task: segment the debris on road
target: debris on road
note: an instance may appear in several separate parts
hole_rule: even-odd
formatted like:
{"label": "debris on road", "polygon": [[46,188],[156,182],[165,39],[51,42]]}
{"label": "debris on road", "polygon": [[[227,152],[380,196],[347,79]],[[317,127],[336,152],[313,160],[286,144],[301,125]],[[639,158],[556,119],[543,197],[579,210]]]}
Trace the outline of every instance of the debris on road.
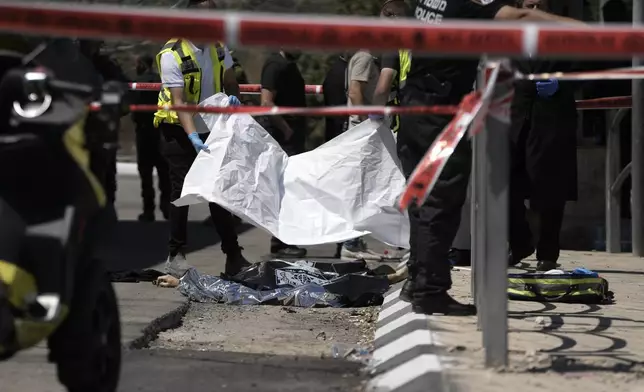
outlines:
{"label": "debris on road", "polygon": [[[333,263],[329,262],[269,260],[254,264],[232,277],[225,279],[211,275],[203,274],[192,268],[179,280],[178,287],[180,292],[194,302],[226,303],[236,305],[245,305],[266,304],[301,307],[361,307],[381,304],[389,283],[386,275],[377,275],[362,262],[345,262]],[[172,285],[176,282],[165,277],[157,279],[159,285]]]}

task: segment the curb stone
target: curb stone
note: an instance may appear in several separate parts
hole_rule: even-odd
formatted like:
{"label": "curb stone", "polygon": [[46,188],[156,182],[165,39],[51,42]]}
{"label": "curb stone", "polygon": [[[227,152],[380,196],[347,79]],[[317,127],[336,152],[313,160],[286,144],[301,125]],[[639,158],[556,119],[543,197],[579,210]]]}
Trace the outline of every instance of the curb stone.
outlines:
{"label": "curb stone", "polygon": [[162,332],[180,327],[183,319],[190,307],[190,301],[187,300],[175,309],[155,319],[146,326],[142,331],[142,335],[135,339],[125,345],[125,349],[134,350],[148,348],[151,342],[157,339],[158,335]]}
{"label": "curb stone", "polygon": [[437,392],[446,392],[450,390],[444,374],[445,365],[449,360],[440,353],[445,351],[434,331],[430,329],[431,316],[416,314],[412,311],[410,304],[398,299],[403,282],[393,286],[385,296],[378,318],[374,339],[374,352],[368,369],[372,378],[367,385],[366,392],[425,392],[429,390]]}

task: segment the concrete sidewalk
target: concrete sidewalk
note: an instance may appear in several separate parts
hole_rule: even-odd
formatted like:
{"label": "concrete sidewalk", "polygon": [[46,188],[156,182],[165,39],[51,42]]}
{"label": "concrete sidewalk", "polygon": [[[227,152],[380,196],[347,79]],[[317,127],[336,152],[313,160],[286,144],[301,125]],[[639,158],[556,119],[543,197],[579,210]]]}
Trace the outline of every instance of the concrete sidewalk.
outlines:
{"label": "concrete sidewalk", "polygon": [[[563,268],[585,267],[598,272],[609,281],[610,290],[615,293],[615,305],[584,305],[509,301],[509,329],[510,365],[504,369],[484,370],[481,334],[477,329],[475,317],[426,316],[412,314],[409,304],[398,300],[395,289],[385,300],[376,333],[375,374],[370,390],[409,391],[427,391],[428,384],[436,391],[448,390],[489,392],[520,387],[523,392],[550,390],[582,390],[586,392],[605,392],[609,390],[632,391],[644,391],[644,283],[644,260],[624,255],[611,255],[593,252],[563,252],[560,262]],[[461,301],[470,301],[470,271],[453,271],[454,286],[451,294]],[[537,261],[527,260],[533,267]]]}

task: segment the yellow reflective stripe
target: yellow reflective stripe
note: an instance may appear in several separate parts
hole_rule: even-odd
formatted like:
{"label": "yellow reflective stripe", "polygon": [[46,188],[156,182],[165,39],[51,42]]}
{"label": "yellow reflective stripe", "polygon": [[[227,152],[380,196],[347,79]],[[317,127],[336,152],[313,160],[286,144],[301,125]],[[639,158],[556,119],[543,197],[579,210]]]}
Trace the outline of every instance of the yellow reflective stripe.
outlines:
{"label": "yellow reflective stripe", "polygon": [[[35,298],[38,293],[35,276],[13,263],[4,260],[0,260],[0,280],[7,286],[8,292],[8,300],[11,305],[17,309],[25,310],[27,300]],[[59,318],[47,323],[24,319],[19,319],[15,321],[16,335],[16,342],[21,349],[31,347],[37,344],[52,334],[68,314],[68,307],[63,304]],[[8,349],[0,345],[0,354],[5,353]]]}
{"label": "yellow reflective stripe", "polygon": [[101,208],[106,205],[106,196],[103,187],[90,169],[90,162],[89,153],[85,146],[85,135],[84,131],[85,117],[70,127],[63,135],[63,142],[68,152],[73,159],[84,173],[95,195],[98,204]]}
{"label": "yellow reflective stripe", "polygon": [[24,310],[26,305],[25,304],[26,299],[37,294],[37,289],[35,279],[33,275],[15,264],[4,260],[0,260],[0,280],[7,286],[9,291],[8,300],[11,305],[18,309]]}
{"label": "yellow reflective stripe", "polygon": [[573,279],[561,278],[543,279],[545,278],[509,278],[509,282],[512,284],[530,284],[551,285],[555,285],[564,284],[568,285],[573,284],[597,284],[601,283],[601,278],[594,277],[594,278]]}

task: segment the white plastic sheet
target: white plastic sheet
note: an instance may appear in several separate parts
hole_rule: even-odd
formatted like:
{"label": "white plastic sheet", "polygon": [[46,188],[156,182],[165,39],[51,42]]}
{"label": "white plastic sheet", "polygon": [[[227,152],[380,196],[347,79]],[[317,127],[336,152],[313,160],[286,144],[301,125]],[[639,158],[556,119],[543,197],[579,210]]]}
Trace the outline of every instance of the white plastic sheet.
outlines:
{"label": "white plastic sheet", "polygon": [[[408,218],[392,206],[406,183],[395,154],[395,141],[390,130],[368,120],[312,151],[288,157],[278,144],[251,116],[244,114],[223,115],[219,114],[200,114],[203,121],[197,120],[197,127],[208,127],[211,132],[206,142],[211,152],[200,152],[185,179],[181,198],[173,203],[180,206],[213,201],[255,226],[264,229],[284,242],[293,245],[309,245],[340,242],[368,234],[389,245],[408,248],[409,230]],[[227,106],[227,96],[220,93],[203,101],[202,106]]]}

